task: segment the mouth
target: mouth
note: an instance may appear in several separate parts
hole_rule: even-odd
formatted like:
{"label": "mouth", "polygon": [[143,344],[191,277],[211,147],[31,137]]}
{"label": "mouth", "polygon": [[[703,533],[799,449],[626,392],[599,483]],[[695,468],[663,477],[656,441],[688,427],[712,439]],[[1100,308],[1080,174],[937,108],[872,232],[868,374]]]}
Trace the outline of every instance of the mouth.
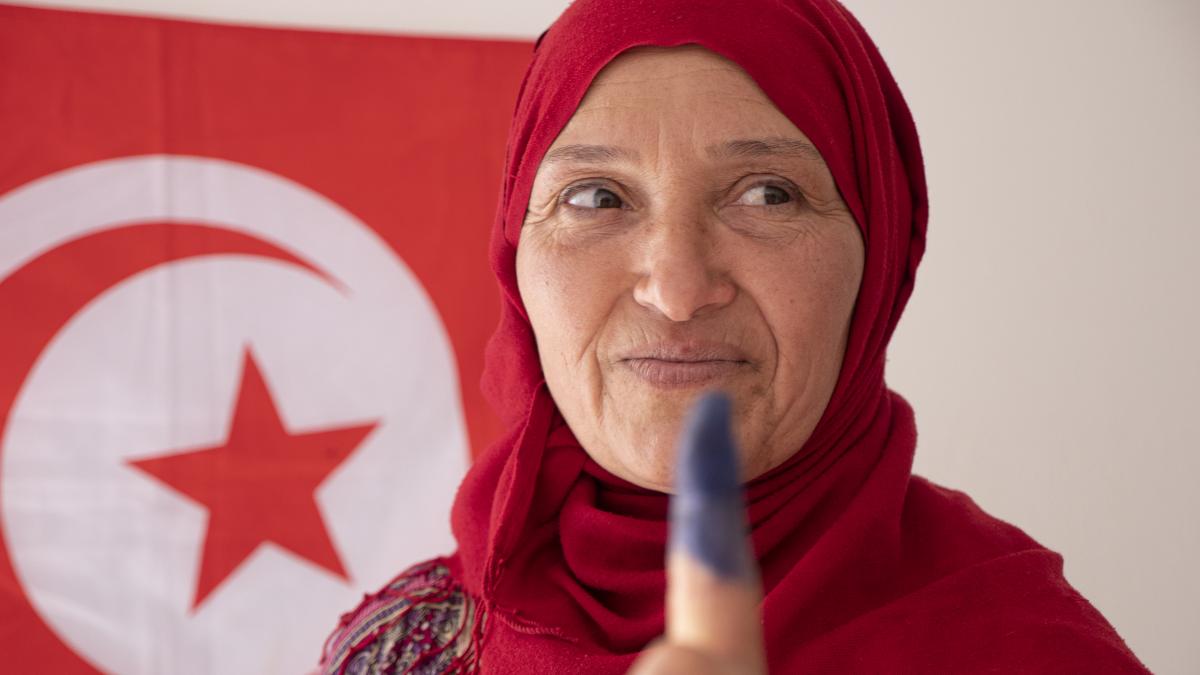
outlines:
{"label": "mouth", "polygon": [[696,361],[671,361],[656,359],[630,359],[622,362],[637,376],[648,383],[663,388],[679,388],[708,385],[731,376],[743,370],[749,364],[744,361],[724,361],[718,360]]}
{"label": "mouth", "polygon": [[660,343],[633,351],[619,359],[619,363],[644,382],[653,386],[666,389],[709,386],[746,371],[752,365],[742,352],[731,345],[682,342],[678,343]]}

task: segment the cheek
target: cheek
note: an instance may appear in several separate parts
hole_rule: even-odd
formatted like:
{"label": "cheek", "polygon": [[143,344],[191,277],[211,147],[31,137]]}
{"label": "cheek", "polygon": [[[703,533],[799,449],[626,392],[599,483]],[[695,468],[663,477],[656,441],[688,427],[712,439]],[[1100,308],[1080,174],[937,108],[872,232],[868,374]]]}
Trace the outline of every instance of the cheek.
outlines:
{"label": "cheek", "polygon": [[855,233],[855,240],[840,237],[813,244],[774,258],[767,264],[760,265],[754,282],[759,306],[772,331],[778,348],[781,365],[792,368],[833,370],[834,379],[839,368],[844,335],[849,325],[861,277],[862,261],[860,244]]}
{"label": "cheek", "polygon": [[[589,357],[621,290],[621,276],[613,251],[604,255],[565,250],[551,246],[523,234],[517,257],[518,286],[535,334],[544,369],[567,368],[573,370],[590,361]],[[548,379],[554,374],[547,372]]]}

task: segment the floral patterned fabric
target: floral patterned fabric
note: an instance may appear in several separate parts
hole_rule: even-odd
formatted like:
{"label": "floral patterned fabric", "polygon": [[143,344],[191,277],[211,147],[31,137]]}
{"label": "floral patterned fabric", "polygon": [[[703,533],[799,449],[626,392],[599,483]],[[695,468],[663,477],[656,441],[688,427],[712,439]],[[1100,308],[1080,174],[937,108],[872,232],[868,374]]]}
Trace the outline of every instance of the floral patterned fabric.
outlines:
{"label": "floral patterned fabric", "polygon": [[454,580],[443,560],[436,559],[409,568],[375,594],[366,596],[355,610],[343,616],[338,627],[326,642],[319,671],[324,675],[389,675],[405,673],[468,673],[476,670],[476,638],[482,626],[482,616],[477,613],[476,604]]}

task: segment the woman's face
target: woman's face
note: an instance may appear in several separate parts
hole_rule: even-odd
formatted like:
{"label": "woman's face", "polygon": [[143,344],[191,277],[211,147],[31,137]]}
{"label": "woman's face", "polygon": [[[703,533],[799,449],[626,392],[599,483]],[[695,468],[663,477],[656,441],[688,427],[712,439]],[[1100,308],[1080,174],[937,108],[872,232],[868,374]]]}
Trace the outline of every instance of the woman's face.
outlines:
{"label": "woman's face", "polygon": [[753,478],[776,466],[801,448],[824,411],[838,378],[863,267],[863,245],[856,222],[841,198],[827,166],[805,135],[782,114],[739,66],[703,48],[640,48],[622,54],[603,69],[538,168],[517,251],[518,285],[533,327],[549,391],[583,448],[605,469],[640,486],[669,492],[676,436],[689,403],[701,391],[720,388],[731,396],[745,479]]}

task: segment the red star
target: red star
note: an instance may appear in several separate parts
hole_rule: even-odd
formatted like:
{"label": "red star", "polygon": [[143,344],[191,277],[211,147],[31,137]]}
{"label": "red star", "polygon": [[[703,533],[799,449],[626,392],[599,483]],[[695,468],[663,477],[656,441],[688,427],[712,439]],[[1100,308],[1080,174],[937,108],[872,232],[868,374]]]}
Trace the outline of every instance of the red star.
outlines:
{"label": "red star", "polygon": [[193,611],[261,544],[271,541],[343,578],[348,578],[314,499],[314,490],[363,440],[377,423],[294,434],[283,426],[264,380],[247,348],[244,357],[242,377],[226,443],[128,463],[207,508],[209,519],[192,607]]}

